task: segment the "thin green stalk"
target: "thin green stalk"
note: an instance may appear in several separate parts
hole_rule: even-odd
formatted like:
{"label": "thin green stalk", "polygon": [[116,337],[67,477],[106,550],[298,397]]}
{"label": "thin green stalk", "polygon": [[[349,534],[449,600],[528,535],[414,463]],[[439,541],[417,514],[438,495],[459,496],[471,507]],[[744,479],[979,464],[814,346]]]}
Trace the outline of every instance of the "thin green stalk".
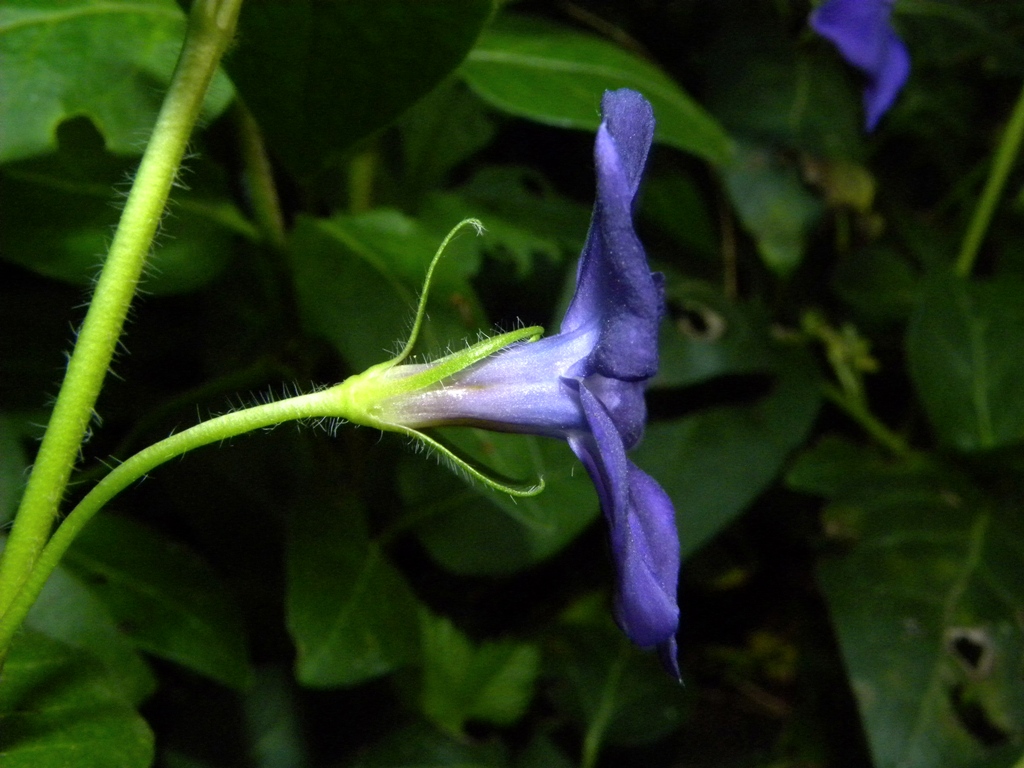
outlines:
{"label": "thin green stalk", "polygon": [[587,729],[584,738],[581,761],[581,768],[595,768],[604,736],[611,719],[628,651],[628,647],[622,642],[619,647],[619,653],[610,668],[603,687],[597,710]]}
{"label": "thin green stalk", "polygon": [[322,418],[327,414],[337,413],[335,388],[266,404],[230,413],[205,421],[150,446],[134,455],[109,473],[89,492],[69,514],[46,544],[15,595],[9,599],[9,606],[0,620],[0,660],[5,657],[12,639],[51,574],[79,532],[106,503],[123,490],[161,464],[196,448],[228,439],[255,430],[294,420]]}
{"label": "thin green stalk", "polygon": [[911,456],[912,450],[903,438],[891,430],[871,413],[862,400],[850,396],[838,388],[826,384],[823,389],[826,398],[839,407],[866,431],[870,436],[887,449],[896,457],[905,458]]}
{"label": "thin green stalk", "polygon": [[283,251],[286,245],[286,233],[283,215],[270,161],[259,125],[248,108],[240,99],[236,99],[234,110],[240,141],[246,184],[256,222],[267,243],[276,250]]}
{"label": "thin green stalk", "polygon": [[1022,88],[1009,122],[1004,132],[996,152],[986,185],[978,202],[962,243],[955,267],[955,271],[958,276],[965,278],[971,274],[979,250],[1003,191],[1009,174],[1016,160],[1024,132],[1024,88]]}
{"label": "thin green stalk", "polygon": [[233,36],[241,0],[195,0],[190,14],[185,42],[152,135],[143,157],[83,323],[0,564],[0,616],[7,610],[46,544],[107,371],[171,187],[193,127],[200,114],[204,96],[223,53]]}
{"label": "thin green stalk", "polygon": [[350,162],[348,177],[349,199],[349,211],[353,214],[365,213],[372,208],[374,181],[377,170],[378,160],[378,155],[376,146],[372,144],[354,156]]}

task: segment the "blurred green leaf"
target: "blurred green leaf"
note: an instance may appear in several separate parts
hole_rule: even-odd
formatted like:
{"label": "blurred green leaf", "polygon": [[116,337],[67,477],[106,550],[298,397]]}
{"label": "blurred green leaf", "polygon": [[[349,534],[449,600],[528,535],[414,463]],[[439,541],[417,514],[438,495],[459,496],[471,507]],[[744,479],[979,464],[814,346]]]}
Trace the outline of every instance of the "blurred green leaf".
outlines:
{"label": "blurred green leaf", "polygon": [[517,757],[514,763],[515,768],[574,768],[575,763],[565,756],[546,734],[542,733],[535,737]]}
{"label": "blurred green leaf", "polygon": [[451,222],[470,216],[480,219],[487,230],[484,236],[468,243],[480,254],[510,261],[515,264],[517,276],[521,278],[531,274],[538,256],[559,264],[567,252],[575,255],[581,250],[589,227],[590,209],[558,194],[542,176],[529,168],[490,166],[482,169],[466,183],[453,192],[431,194],[421,217],[426,221]]}
{"label": "blurred green leaf", "polygon": [[898,11],[897,18],[910,20],[925,19],[936,23],[914,24],[914,61],[941,63],[983,55],[991,60],[988,66],[1001,66],[1016,75],[1024,74],[1024,50],[1011,31],[1021,19],[1020,9],[1014,5],[999,3],[955,3],[932,0],[904,0]]}
{"label": "blurred green leaf", "polygon": [[237,688],[248,686],[251,677],[242,622],[236,606],[207,564],[189,550],[158,535],[137,523],[110,515],[101,515],[94,518],[73,543],[65,559],[68,568],[79,575],[102,600],[138,648],[154,655],[176,662],[223,684]]}
{"label": "blurred green leaf", "polygon": [[415,531],[434,559],[451,572],[463,574],[505,574],[522,570],[556,553],[582,532],[598,515],[596,495],[585,471],[564,442],[552,439],[487,432],[467,427],[439,431],[457,451],[482,463],[498,473],[514,480],[529,481],[542,476],[547,486],[538,496],[517,499],[463,480],[422,457],[410,457],[401,467],[400,480],[404,498],[417,517],[426,518]]}
{"label": "blurred green leaf", "polygon": [[[719,341],[694,341],[690,373],[709,381],[703,390],[704,406],[694,405],[686,390],[666,390],[657,397],[688,403],[689,416],[650,423],[643,441],[634,453],[633,460],[658,480],[675,502],[683,557],[695,552],[746,508],[775,478],[789,454],[805,440],[820,406],[820,384],[814,361],[804,349],[773,340],[768,326],[749,309],[737,317],[739,306],[722,316],[723,330]],[[712,374],[758,374],[731,378],[733,385],[713,386]],[[667,364],[677,380],[686,381],[686,365]]]}
{"label": "blurred green leaf", "polygon": [[0,358],[3,362],[0,378],[0,406],[25,438],[40,438],[49,413],[44,409],[46,398],[56,392],[59,373],[66,365],[66,353],[73,338],[72,328],[82,317],[72,309],[82,300],[81,289],[41,279],[26,271],[8,266],[0,260],[0,271],[5,275],[0,281]]}
{"label": "blurred green leaf", "polygon": [[675,270],[666,269],[667,316],[661,330],[660,347],[660,368],[652,383],[652,388],[683,387],[701,383],[720,376],[748,374],[767,374],[775,369],[777,346],[771,343],[766,319],[760,309],[736,304],[725,298],[718,287],[705,282],[684,279]]}
{"label": "blurred green leaf", "polygon": [[256,670],[254,684],[245,694],[244,704],[249,750],[254,768],[308,768],[312,765],[294,681],[288,670],[276,667],[264,667]]}
{"label": "blurred green leaf", "polygon": [[[1017,502],[1003,503],[980,493],[953,470],[928,465],[892,467],[864,451],[832,441],[811,452],[798,466],[805,486],[827,466],[836,479],[846,471],[846,479],[824,483],[836,490],[825,518],[825,530],[853,547],[822,562],[820,577],[877,767],[1011,765],[1012,759],[997,759],[1000,745],[1018,742],[1024,732],[1024,682],[1019,675],[1024,659],[1024,636],[1018,619],[1024,606],[1024,594],[1019,577],[1024,560],[1019,544],[1023,535]],[[904,474],[902,483],[893,483],[895,471]]]}
{"label": "blurred green leaf", "polygon": [[863,127],[863,110],[857,78],[829,43],[808,33],[805,16],[794,8],[788,22],[796,22],[804,38],[795,45],[784,15],[771,5],[748,4],[744,13],[721,13],[706,53],[705,72],[708,110],[735,136],[769,145],[804,151],[823,158],[859,159],[866,151]]}
{"label": "blurred green leaf", "polygon": [[[405,341],[428,265],[442,239],[398,211],[379,209],[363,215],[340,215],[328,220],[300,217],[289,245],[300,312],[308,330],[330,341],[356,371],[391,358]],[[464,231],[454,240],[436,270],[428,306],[429,318],[423,327],[421,348],[438,352],[477,329],[481,312],[466,277],[474,271],[476,258],[462,242],[476,236],[470,231]]]}
{"label": "blurred green leaf", "polygon": [[509,764],[503,744],[499,740],[481,741],[451,737],[423,724],[417,724],[395,730],[354,762],[354,768],[503,768]]}
{"label": "blurred green leaf", "polygon": [[623,745],[649,743],[665,736],[682,722],[685,712],[685,689],[664,670],[655,654],[639,650],[629,642],[611,620],[606,600],[602,596],[582,599],[569,610],[545,646],[545,672],[552,680],[549,690],[556,708],[574,721],[585,731],[600,728],[599,742]]}
{"label": "blurred green leaf", "polygon": [[575,253],[582,248],[590,222],[591,206],[579,203],[563,195],[537,170],[522,166],[484,166],[456,191],[473,206],[479,206],[485,213],[480,216],[487,227],[489,215],[495,215],[535,236],[556,242]]}
{"label": "blurred green leaf", "polygon": [[878,323],[905,321],[915,306],[919,289],[919,277],[908,260],[893,248],[870,247],[852,251],[841,256],[832,277],[832,286],[838,295],[856,310],[860,318]]}
{"label": "blurred green leaf", "polygon": [[1007,277],[989,281],[964,281],[945,274],[938,274],[925,283],[908,331],[907,346],[909,372],[931,423],[941,442],[961,450],[989,449],[1017,442],[1024,438],[1024,335],[1024,280]]}
{"label": "blurred green leaf", "polygon": [[535,679],[539,670],[540,654],[534,645],[508,641],[486,642],[476,646],[448,620],[422,611],[423,662],[423,677],[421,704],[427,718],[452,735],[459,735],[467,721],[474,720],[501,725],[511,725],[524,715],[532,697]]}
{"label": "blurred green leaf", "polygon": [[355,499],[343,494],[335,504],[298,504],[290,517],[287,551],[288,584],[287,622],[297,648],[296,675],[301,684],[314,687],[349,686],[386,674],[417,658],[419,650],[419,624],[417,601],[400,572],[386,558],[379,545],[369,539],[362,507]]}
{"label": "blurred green leaf", "polygon": [[26,471],[29,465],[28,457],[22,445],[22,439],[13,419],[0,412],[0,526],[6,526],[13,516],[19,504],[27,478]]}
{"label": "blurred green leaf", "polygon": [[82,580],[63,568],[58,568],[50,577],[26,619],[26,627],[75,649],[86,651],[106,667],[111,685],[127,702],[138,705],[156,690],[156,680],[149,668],[136,651],[133,643],[126,637],[105,605]]}
{"label": "blurred green leaf", "polygon": [[753,238],[766,265],[779,276],[784,277],[792,272],[802,260],[810,230],[824,212],[824,206],[805,186],[795,166],[770,150],[745,146],[737,151],[735,160],[721,170],[726,189],[743,226]]}
{"label": "blurred green leaf", "polygon": [[[11,213],[0,232],[0,257],[49,277],[80,285],[91,285],[98,273],[120,215],[123,180],[131,175],[133,162],[104,153],[100,138],[87,123],[75,120],[60,127],[60,152],[45,158],[12,164],[0,171],[0,208]],[[254,237],[255,231],[229,199],[220,169],[199,159],[181,173],[189,182],[189,190],[175,191],[141,283],[143,291],[153,294],[181,293],[197,289],[218,276],[231,258],[233,236],[238,233]]]}
{"label": "blurred green leaf", "polygon": [[911,497],[916,497],[925,489],[932,488],[940,482],[944,472],[924,460],[901,461],[835,436],[826,436],[815,445],[800,453],[786,475],[787,485],[794,489],[824,497],[858,501],[869,500],[883,493],[890,499],[904,491]]}
{"label": "blurred green leaf", "polygon": [[111,683],[98,664],[60,643],[34,632],[24,632],[16,638],[4,667],[4,676],[0,688],[0,764],[7,768],[149,768],[153,759],[153,736],[145,722],[121,696],[120,686]]}
{"label": "blurred green leaf", "polygon": [[388,125],[432,89],[461,62],[492,11],[492,0],[422,0],[411,4],[402,0],[352,0],[343,3],[320,0],[259,0],[242,5],[238,35],[243,43],[226,58],[225,65],[242,96],[266,134],[270,148],[295,174],[306,177],[351,148],[353,143]]}
{"label": "blurred green leaf", "polygon": [[[5,86],[0,92],[0,163],[46,153],[56,147],[56,128],[65,119],[83,115],[88,117],[102,134],[108,150],[118,154],[140,154],[154,122],[184,37],[185,15],[173,0],[14,0],[0,5],[0,71],[4,72]],[[221,73],[212,82],[203,112],[207,121],[223,111],[231,97],[231,86]]]}
{"label": "blurred green leaf", "polygon": [[654,222],[682,248],[687,259],[692,255],[708,261],[717,260],[720,246],[717,224],[712,218],[702,194],[694,180],[681,173],[652,175],[643,186],[641,214],[643,218]]}
{"label": "blurred green leaf", "polygon": [[451,171],[490,143],[496,132],[496,127],[486,113],[483,103],[457,78],[449,78],[421,100],[403,116],[398,127],[401,131],[404,162],[402,196],[416,208],[425,192],[440,187]]}
{"label": "blurred green leaf", "polygon": [[483,98],[494,106],[512,114],[560,127],[596,130],[600,122],[599,106],[604,91],[626,87],[639,91],[651,102],[657,122],[655,139],[720,165],[729,159],[732,149],[729,137],[711,116],[656,65],[605,40],[545,21],[505,14],[484,31],[461,70],[469,85]]}

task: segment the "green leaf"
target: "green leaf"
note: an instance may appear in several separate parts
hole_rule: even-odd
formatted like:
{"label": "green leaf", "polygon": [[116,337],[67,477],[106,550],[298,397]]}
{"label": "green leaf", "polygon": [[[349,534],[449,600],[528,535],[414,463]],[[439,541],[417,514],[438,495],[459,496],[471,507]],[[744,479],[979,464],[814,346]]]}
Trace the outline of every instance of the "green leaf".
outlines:
{"label": "green leaf", "polygon": [[560,127],[596,130],[600,122],[599,107],[605,89],[631,88],[640,92],[651,102],[657,122],[656,140],[718,164],[724,163],[731,157],[732,147],[729,137],[713,118],[658,67],[608,41],[548,22],[505,14],[483,33],[462,67],[462,74],[477,94],[496,107],[512,114]]}
{"label": "green leaf", "polygon": [[652,388],[685,387],[723,376],[746,374],[770,374],[776,367],[778,345],[771,343],[766,318],[757,308],[739,305],[725,298],[718,287],[702,281],[687,280],[671,269],[666,269],[667,318],[661,330],[660,343],[660,368],[652,384]]}
{"label": "green leaf", "polygon": [[285,668],[267,665],[256,670],[254,684],[244,695],[244,709],[246,717],[246,733],[252,768],[306,768],[312,765],[296,686],[290,671]]}
{"label": "green leaf", "polygon": [[[397,211],[382,208],[360,216],[340,215],[328,220],[299,218],[289,246],[301,316],[308,330],[330,341],[356,371],[391,358],[405,341],[427,266],[442,239]],[[438,352],[479,328],[480,310],[466,276],[475,270],[475,258],[461,242],[473,236],[466,232],[455,239],[436,270],[428,306],[429,320],[422,329],[422,346]]]}
{"label": "green leaf", "polygon": [[6,526],[12,518],[20,502],[26,481],[26,470],[29,465],[28,457],[23,447],[21,437],[13,419],[0,412],[0,526]]}
{"label": "green leaf", "polygon": [[[51,281],[39,280],[33,275],[3,265],[4,277],[0,284],[0,357],[3,361],[3,374],[0,378],[0,404],[25,439],[39,440],[49,416],[49,409],[45,407],[45,393],[55,393],[56,373],[66,366],[66,352],[73,338],[71,330],[82,318],[71,309],[82,300],[82,290]],[[10,226],[10,217],[6,217],[4,224]]]}
{"label": "green leaf", "polygon": [[639,650],[629,642],[611,620],[607,604],[603,596],[583,599],[570,608],[561,626],[556,629],[545,648],[545,671],[552,680],[549,691],[556,708],[602,744],[607,743],[624,745],[649,743],[665,736],[679,726],[685,716],[686,690],[663,669],[655,654]]}
{"label": "green leaf", "polygon": [[[1024,657],[1024,636],[1018,619],[1024,606],[1024,594],[1019,577],[1024,559],[1019,542],[1024,536],[1016,501],[1008,503],[983,496],[947,467],[887,467],[869,454],[833,442],[813,451],[801,472],[805,481],[816,473],[807,469],[832,463],[831,473],[837,477],[847,468],[850,480],[828,483],[837,491],[826,514],[825,529],[853,546],[847,553],[826,558],[820,569],[821,581],[874,757],[878,767],[973,766],[989,759],[1007,766],[1012,760],[996,760],[1000,743],[1018,742],[1024,732],[1024,683],[1019,676]],[[903,483],[893,483],[895,470],[904,473]]]}
{"label": "green leaf", "polygon": [[290,518],[287,551],[288,585],[286,622],[297,647],[296,676],[302,684],[315,687],[350,686],[389,673],[417,658],[419,651],[419,621],[417,601],[400,572],[386,558],[378,544],[369,540],[363,509],[354,499],[344,494],[336,504],[297,505]]}
{"label": "green leaf", "polygon": [[890,498],[904,491],[912,497],[920,494],[922,489],[932,487],[942,481],[942,473],[923,460],[898,462],[864,447],[834,436],[827,436],[798,456],[786,476],[787,485],[794,489],[828,498],[863,501],[883,493]]}
{"label": "green leaf", "polygon": [[575,764],[564,754],[546,734],[540,732],[517,757],[514,763],[515,768],[574,768]]}
{"label": "green leaf", "polygon": [[769,150],[744,146],[738,150],[734,161],[722,169],[723,181],[741,222],[754,239],[762,259],[772,271],[783,277],[791,273],[801,262],[811,228],[820,218],[824,210],[823,204],[807,190],[794,164]]}
{"label": "green leaf", "polygon": [[337,158],[359,140],[389,124],[441,82],[463,59],[491,12],[492,0],[422,0],[411,4],[402,0],[351,0],[347,2],[326,2],[322,0],[268,0],[244,4],[239,21],[239,45],[224,62],[237,88],[264,131],[271,149],[294,173],[305,177]]}
{"label": "green leaf", "polygon": [[26,627],[73,647],[87,652],[106,667],[112,688],[116,689],[126,701],[138,705],[156,690],[156,679],[131,642],[122,632],[108,609],[81,580],[63,568],[58,568],[50,577],[26,619]]}
{"label": "green leaf", "polygon": [[0,684],[0,764],[8,768],[148,768],[154,759],[153,736],[145,722],[121,696],[119,690],[99,667],[86,656],[40,634],[24,631],[16,640],[5,663],[3,680]]}
{"label": "green leaf", "polygon": [[805,151],[816,157],[857,159],[866,153],[862,104],[857,79],[831,45],[808,34],[797,42],[785,24],[796,22],[806,30],[806,16],[780,13],[770,5],[747,6],[744,13],[721,14],[705,51],[702,70],[708,109],[733,135],[754,138],[767,144]]}
{"label": "green leaf", "polygon": [[[702,396],[707,404],[680,419],[650,423],[643,440],[632,459],[660,482],[675,503],[683,555],[690,555],[736,517],[774,480],[788,455],[804,441],[820,406],[820,384],[813,360],[805,350],[773,340],[767,324],[754,312],[735,307],[717,312],[709,302],[704,311],[713,311],[719,336],[690,341],[680,353],[688,355],[692,365],[669,362],[665,353],[663,365],[678,382],[708,381]],[[651,393],[667,400],[684,402],[695,408],[686,389]],[[731,374],[733,385],[717,387],[709,376]],[[733,390],[732,400],[714,402]]]}
{"label": "green leaf", "polygon": [[421,217],[424,221],[438,221],[438,229],[462,218],[473,217],[480,219],[486,228],[485,235],[469,242],[481,259],[485,256],[512,262],[520,279],[531,274],[539,257],[551,263],[561,263],[567,253],[578,254],[583,245],[589,223],[590,209],[559,195],[541,175],[527,168],[491,166],[485,167],[454,192],[431,194]]}
{"label": "green leaf", "polygon": [[[53,156],[9,165],[0,174],[0,208],[18,212],[0,231],[0,257],[43,275],[79,285],[91,285],[96,278],[120,214],[119,188],[133,170],[133,162],[104,153],[99,135],[83,120],[67,122],[60,129],[60,151]],[[189,189],[174,194],[141,283],[144,292],[161,295],[195,290],[219,276],[231,257],[233,234],[255,235],[252,227],[227,197],[226,185],[218,168],[202,160],[190,162],[183,174],[189,180]]]}
{"label": "green leaf", "polygon": [[717,224],[711,216],[705,196],[691,177],[679,172],[661,174],[651,174],[644,184],[641,213],[642,218],[653,222],[679,245],[687,255],[692,254],[712,263],[718,262],[721,245]]}
{"label": "green leaf", "polygon": [[1017,442],[1024,438],[1024,393],[1020,387],[1024,377],[1024,306],[1021,301],[1024,290],[1024,281],[1009,277],[985,282],[969,282],[946,275],[937,275],[926,283],[910,325],[907,338],[909,371],[930,421],[942,443],[966,451],[992,448]]}
{"label": "green leaf", "polygon": [[451,171],[493,141],[496,129],[483,104],[463,83],[454,78],[449,78],[420,101],[404,115],[398,127],[401,133],[404,162],[401,195],[416,209],[423,195],[430,190],[440,188]]}
{"label": "green leaf", "polygon": [[244,631],[238,609],[207,564],[192,552],[159,536],[137,523],[110,515],[100,515],[89,523],[70,548],[65,561],[69,569],[78,574],[102,600],[138,648],[154,655],[176,662],[225,685],[241,689],[248,684],[251,674],[248,662]]}
{"label": "green leaf", "polygon": [[919,288],[919,278],[908,260],[893,248],[869,247],[842,254],[833,274],[832,286],[841,299],[853,307],[864,320],[877,323],[904,322],[917,304]]}
{"label": "green leaf", "polygon": [[443,730],[454,735],[460,735],[467,720],[477,720],[500,725],[512,725],[524,714],[532,696],[540,659],[538,649],[533,645],[508,641],[486,642],[476,646],[449,621],[422,611],[423,660],[423,680],[421,703],[424,714]]}
{"label": "green leaf", "polygon": [[434,559],[454,574],[495,575],[520,571],[556,553],[582,532],[598,515],[597,497],[583,468],[563,441],[529,436],[501,434],[466,428],[441,430],[444,438],[460,452],[473,458],[503,476],[526,482],[541,476],[547,485],[539,495],[527,498],[514,498],[459,479],[454,473],[438,469],[433,460],[412,456],[401,466],[401,489],[413,516],[426,518],[415,531]]}
{"label": "green leaf", "polygon": [[[42,154],[56,148],[56,129],[65,118],[88,116],[103,136],[108,150],[120,154],[140,154],[143,140],[151,130],[184,38],[185,16],[174,0],[16,0],[0,5],[0,71],[4,71],[5,87],[0,90],[0,113],[3,117],[3,128],[0,132],[0,163]],[[209,121],[227,106],[232,90],[224,75],[218,75],[211,85],[204,109],[204,118]]]}
{"label": "green leaf", "polygon": [[353,764],[353,768],[503,768],[509,764],[506,751],[500,740],[483,741],[452,737],[424,724],[416,724],[393,731],[383,740],[372,747]]}

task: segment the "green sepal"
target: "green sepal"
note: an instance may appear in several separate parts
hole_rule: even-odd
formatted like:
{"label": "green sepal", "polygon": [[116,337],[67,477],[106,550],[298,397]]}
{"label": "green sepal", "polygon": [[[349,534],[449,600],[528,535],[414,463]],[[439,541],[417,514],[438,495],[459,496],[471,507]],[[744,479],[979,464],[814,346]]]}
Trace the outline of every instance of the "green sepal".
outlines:
{"label": "green sepal", "polygon": [[327,415],[342,417],[350,422],[389,431],[406,432],[408,428],[378,417],[381,405],[394,397],[424,389],[465,369],[479,361],[519,341],[535,341],[542,336],[543,327],[531,326],[483,340],[463,350],[451,354],[431,364],[405,366],[411,373],[403,374],[395,362],[399,357],[371,367],[362,373],[354,375],[322,394],[331,410]]}
{"label": "green sepal", "polygon": [[468,460],[459,456],[450,449],[435,439],[417,430],[405,427],[395,426],[391,430],[410,436],[423,442],[428,448],[436,451],[445,459],[452,463],[454,469],[464,471],[471,477],[479,481],[492,489],[506,493],[514,497],[522,498],[535,496],[542,492],[546,485],[543,477],[538,477],[534,484],[518,483],[511,480],[498,480],[488,475],[481,469]]}
{"label": "green sepal", "polygon": [[432,280],[434,271],[448,245],[456,235],[464,228],[468,226],[473,228],[478,236],[485,231],[482,222],[474,218],[469,218],[461,221],[451,229],[442,241],[429,264],[425,278],[412,328],[408,339],[403,348],[396,357],[387,363],[388,367],[396,365],[402,362],[408,357],[415,345],[425,316],[430,285]]}
{"label": "green sepal", "polygon": [[526,327],[481,340],[467,348],[451,354],[429,364],[400,366],[414,348],[425,316],[430,284],[435,268],[447,245],[461,229],[471,225],[479,234],[484,230],[482,225],[477,219],[465,219],[453,228],[442,241],[428,268],[409,339],[395,358],[373,366],[322,392],[321,397],[329,409],[324,415],[340,417],[354,423],[407,435],[419,440],[473,478],[496,490],[518,497],[534,496],[544,490],[543,478],[529,485],[494,479],[434,439],[413,428],[381,418],[382,405],[395,397],[425,389],[461,371],[511,345],[523,341],[532,342],[541,338],[544,329],[539,326]]}

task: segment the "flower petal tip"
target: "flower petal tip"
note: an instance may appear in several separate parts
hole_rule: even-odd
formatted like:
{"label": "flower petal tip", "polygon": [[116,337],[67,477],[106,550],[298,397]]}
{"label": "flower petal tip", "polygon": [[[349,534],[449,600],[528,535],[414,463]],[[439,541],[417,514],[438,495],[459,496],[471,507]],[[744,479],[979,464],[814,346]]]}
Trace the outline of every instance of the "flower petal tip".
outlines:
{"label": "flower petal tip", "polygon": [[656,648],[659,658],[665,670],[677,680],[681,684],[683,684],[681,672],[679,667],[677,642],[675,636],[659,644]]}

